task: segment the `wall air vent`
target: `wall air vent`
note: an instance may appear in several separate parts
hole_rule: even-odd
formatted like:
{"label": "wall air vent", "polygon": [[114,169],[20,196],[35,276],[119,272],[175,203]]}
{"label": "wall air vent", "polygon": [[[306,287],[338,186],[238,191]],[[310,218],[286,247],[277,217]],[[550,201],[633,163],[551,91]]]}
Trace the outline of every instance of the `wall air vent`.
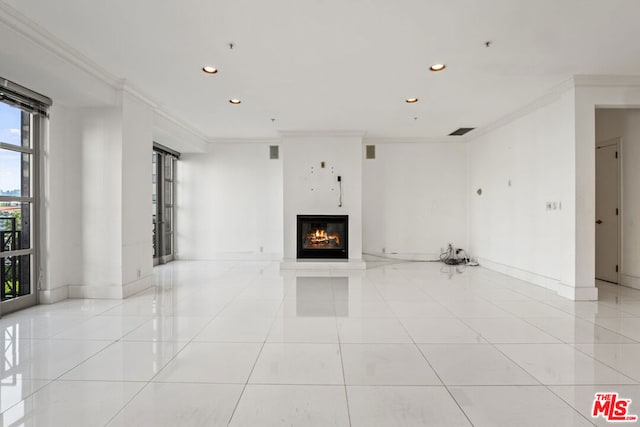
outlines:
{"label": "wall air vent", "polygon": [[476,128],[460,128],[449,134],[449,136],[462,136],[471,131],[475,129]]}
{"label": "wall air vent", "polygon": [[375,153],[375,145],[366,145],[366,159],[374,159],[376,158]]}
{"label": "wall air vent", "polygon": [[277,145],[272,145],[269,147],[269,151],[270,159],[279,159],[279,146]]}

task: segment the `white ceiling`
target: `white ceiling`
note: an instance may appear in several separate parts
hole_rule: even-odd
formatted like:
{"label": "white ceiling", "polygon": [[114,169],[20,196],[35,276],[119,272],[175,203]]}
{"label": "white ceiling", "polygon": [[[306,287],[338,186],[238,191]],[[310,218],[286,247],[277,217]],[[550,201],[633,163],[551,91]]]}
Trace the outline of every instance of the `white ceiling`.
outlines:
{"label": "white ceiling", "polygon": [[[118,78],[124,79],[159,103],[164,109],[211,139],[275,137],[279,130],[363,130],[370,137],[405,137],[440,138],[459,127],[484,127],[537,98],[575,74],[640,75],[640,0],[266,0],[181,0],[2,0]],[[429,64],[444,62],[448,68],[439,74],[428,71]],[[221,69],[217,75],[205,75],[200,69],[208,63]],[[229,105],[229,98],[242,98],[242,105]],[[419,97],[417,104],[405,104],[406,97]],[[487,49],[483,42],[490,40],[493,44]]]}

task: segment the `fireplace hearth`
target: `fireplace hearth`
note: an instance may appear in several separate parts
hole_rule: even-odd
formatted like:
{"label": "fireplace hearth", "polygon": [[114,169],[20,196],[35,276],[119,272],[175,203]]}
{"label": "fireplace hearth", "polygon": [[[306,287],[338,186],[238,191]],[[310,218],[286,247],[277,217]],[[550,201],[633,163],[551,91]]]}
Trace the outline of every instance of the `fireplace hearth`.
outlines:
{"label": "fireplace hearth", "polygon": [[307,258],[316,259],[320,258],[329,259],[344,259],[348,258],[348,215],[297,215],[297,259],[303,259]]}

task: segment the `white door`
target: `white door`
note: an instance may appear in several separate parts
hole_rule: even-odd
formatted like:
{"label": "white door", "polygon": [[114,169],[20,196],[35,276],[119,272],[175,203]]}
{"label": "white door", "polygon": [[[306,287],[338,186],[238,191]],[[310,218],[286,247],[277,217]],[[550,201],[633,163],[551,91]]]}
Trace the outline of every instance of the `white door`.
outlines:
{"label": "white door", "polygon": [[619,140],[609,145],[601,146],[596,149],[596,250],[596,278],[602,280],[618,284],[619,235],[619,148]]}

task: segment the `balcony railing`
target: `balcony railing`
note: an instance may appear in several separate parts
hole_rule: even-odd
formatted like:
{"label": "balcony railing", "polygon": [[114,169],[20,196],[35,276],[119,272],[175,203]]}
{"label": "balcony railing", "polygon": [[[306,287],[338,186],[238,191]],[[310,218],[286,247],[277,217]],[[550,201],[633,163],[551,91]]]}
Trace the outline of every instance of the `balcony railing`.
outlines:
{"label": "balcony railing", "polygon": [[19,296],[27,294],[29,290],[28,282],[29,274],[29,255],[15,256],[3,256],[3,253],[22,249],[21,238],[21,231],[17,229],[17,218],[13,217],[2,217],[0,220],[0,292],[1,300],[13,299]]}

